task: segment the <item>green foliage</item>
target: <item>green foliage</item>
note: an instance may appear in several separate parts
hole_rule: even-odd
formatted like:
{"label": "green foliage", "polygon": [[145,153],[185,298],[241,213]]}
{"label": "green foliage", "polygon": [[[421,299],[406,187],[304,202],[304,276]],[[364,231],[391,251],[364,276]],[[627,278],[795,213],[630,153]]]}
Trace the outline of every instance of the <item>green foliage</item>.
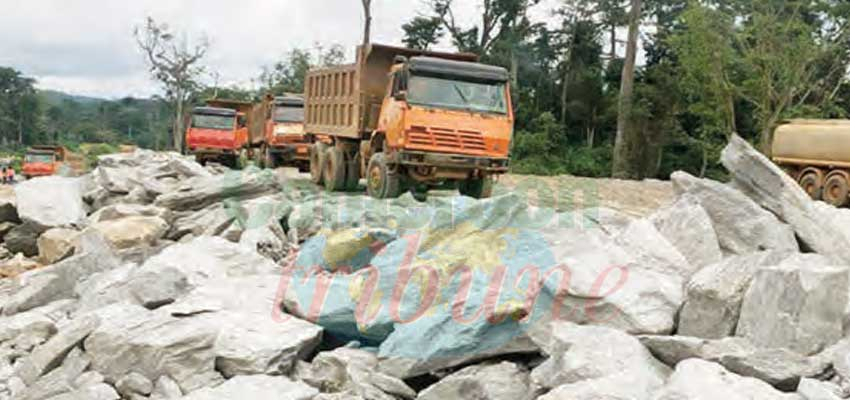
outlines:
{"label": "green foliage", "polygon": [[287,54],[286,58],[271,65],[263,67],[262,73],[257,79],[262,86],[257,95],[268,93],[279,95],[286,93],[303,93],[306,74],[313,67],[328,67],[340,65],[344,62],[345,56],[343,48],[339,45],[333,45],[327,48],[317,43],[312,51],[305,49],[294,49]]}
{"label": "green foliage", "polygon": [[119,152],[119,147],[108,143],[97,143],[93,144],[83,144],[76,149],[81,152],[85,159],[86,168],[90,170],[96,167],[98,162],[98,157],[102,155],[111,154]]}
{"label": "green foliage", "polygon": [[444,33],[441,20],[435,17],[430,18],[418,16],[406,24],[402,25],[402,29],[404,32],[404,37],[402,40],[406,47],[426,50],[439,41],[443,37]]}

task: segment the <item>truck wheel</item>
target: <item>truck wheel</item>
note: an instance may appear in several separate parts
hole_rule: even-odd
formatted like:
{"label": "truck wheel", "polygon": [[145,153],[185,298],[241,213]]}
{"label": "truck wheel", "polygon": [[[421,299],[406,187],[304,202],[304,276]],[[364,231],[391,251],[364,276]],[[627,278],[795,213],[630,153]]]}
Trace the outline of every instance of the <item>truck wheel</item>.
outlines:
{"label": "truck wheel", "polygon": [[324,142],[318,142],[311,146],[310,157],[310,169],[311,179],[314,184],[321,185],[323,182],[323,169],[325,162],[327,146]]}
{"label": "truck wheel", "polygon": [[345,188],[346,191],[356,191],[359,187],[359,183],[361,176],[361,163],[360,156],[358,153],[354,158],[347,163],[346,171]]}
{"label": "truck wheel", "polygon": [[822,195],[822,188],[823,184],[822,180],[822,176],[815,172],[811,171],[803,174],[799,179],[799,184],[808,195],[814,200],[820,200]]}
{"label": "truck wheel", "polygon": [[332,147],[327,150],[326,154],[325,167],[323,171],[323,178],[325,187],[327,191],[340,191],[346,188],[346,168],[345,155],[343,151],[336,147]]}
{"label": "truck wheel", "polygon": [[842,207],[847,205],[850,200],[850,182],[848,182],[848,174],[842,171],[837,171],[829,174],[824,185],[823,192],[823,200],[837,207]]}
{"label": "truck wheel", "polygon": [[274,169],[277,168],[276,160],[273,154],[268,146],[263,147],[262,155],[263,163],[266,168]]}
{"label": "truck wheel", "polygon": [[492,178],[488,177],[471,179],[459,182],[458,188],[460,193],[463,195],[477,199],[484,199],[492,196],[493,182]]}
{"label": "truck wheel", "polygon": [[367,191],[370,196],[381,199],[388,198],[397,198],[401,193],[400,177],[397,172],[390,170],[385,158],[384,153],[374,153],[370,161],[367,172]]}

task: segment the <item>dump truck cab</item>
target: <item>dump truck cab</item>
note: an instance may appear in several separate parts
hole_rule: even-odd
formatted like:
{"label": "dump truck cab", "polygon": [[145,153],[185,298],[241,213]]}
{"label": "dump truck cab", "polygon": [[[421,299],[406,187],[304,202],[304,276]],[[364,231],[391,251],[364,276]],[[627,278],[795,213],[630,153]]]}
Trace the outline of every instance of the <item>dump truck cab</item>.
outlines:
{"label": "dump truck cab", "polygon": [[513,112],[511,108],[507,71],[502,68],[473,63],[426,57],[398,57],[391,71],[377,131],[386,142],[388,162],[408,166],[415,181],[434,182],[448,179],[459,180],[477,179],[489,174],[507,172],[509,151],[513,128]]}
{"label": "dump truck cab", "polygon": [[22,167],[22,174],[28,179],[35,177],[54,175],[58,173],[63,162],[64,162],[66,150],[60,146],[32,146],[27,151],[24,157],[24,161]]}
{"label": "dump truck cab", "polygon": [[274,97],[266,133],[265,141],[262,152],[265,166],[273,168],[281,165],[294,166],[306,171],[309,161],[309,152],[310,144],[306,138],[304,128],[304,97],[293,95]]}
{"label": "dump truck cab", "polygon": [[[476,55],[464,53],[441,53],[374,44],[358,47],[356,64],[315,70],[307,73],[305,130],[315,143],[311,149],[310,169],[313,181],[330,190],[351,190],[357,187],[360,178],[366,178],[368,194],[378,198],[393,198],[408,190],[420,195],[433,188],[455,187],[463,194],[477,198],[490,197],[494,176],[507,172],[514,119],[510,96],[509,74],[504,68],[480,64]],[[329,144],[314,139],[324,136],[330,138]]]}
{"label": "dump truck cab", "polygon": [[206,106],[208,107],[194,107],[186,135],[186,144],[188,149],[196,158],[202,164],[212,160],[218,161],[226,165],[235,167],[247,140],[247,131],[245,114],[231,108]]}

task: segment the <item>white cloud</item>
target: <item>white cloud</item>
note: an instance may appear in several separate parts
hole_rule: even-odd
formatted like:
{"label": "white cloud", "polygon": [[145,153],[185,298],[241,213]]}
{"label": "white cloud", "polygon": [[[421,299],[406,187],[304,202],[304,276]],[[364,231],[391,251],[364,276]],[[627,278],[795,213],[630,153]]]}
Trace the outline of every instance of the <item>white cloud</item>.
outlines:
{"label": "white cloud", "polygon": [[[205,64],[220,74],[222,84],[250,85],[252,79],[259,74],[261,66],[270,64],[294,48],[312,47],[315,43],[344,45],[351,59],[356,44],[360,42],[362,34],[362,12],[360,0],[137,0],[5,0],[0,27],[0,65],[12,66],[39,80],[39,86],[80,94],[111,97],[148,96],[159,92],[159,87],[147,78],[146,65],[133,40],[133,27],[143,23],[146,15],[168,23],[191,40],[206,36],[212,44]],[[401,25],[419,13],[428,12],[422,0],[374,0],[373,42],[399,44],[402,36]],[[477,1],[457,0],[457,16],[460,21],[477,22],[480,9]],[[536,18],[548,18],[550,6],[540,6],[534,11]],[[449,49],[446,42],[441,47]]]}

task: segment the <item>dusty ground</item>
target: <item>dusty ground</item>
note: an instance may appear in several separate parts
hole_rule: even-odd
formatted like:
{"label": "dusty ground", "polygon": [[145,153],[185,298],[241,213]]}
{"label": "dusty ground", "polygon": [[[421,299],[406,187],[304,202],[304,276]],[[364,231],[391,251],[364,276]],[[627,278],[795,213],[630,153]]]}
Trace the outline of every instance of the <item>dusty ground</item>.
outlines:
{"label": "dusty ground", "polygon": [[[513,192],[525,197],[530,205],[551,207],[563,212],[594,207],[607,207],[634,216],[644,216],[671,202],[674,196],[670,182],[654,180],[638,181],[631,181],[611,179],[599,179],[569,176],[546,177],[523,175],[507,175],[501,177],[495,190],[496,194]],[[309,185],[309,174],[299,174],[296,169],[282,168],[278,170],[279,177],[302,180]],[[434,191],[431,195],[446,195],[450,192]]]}

